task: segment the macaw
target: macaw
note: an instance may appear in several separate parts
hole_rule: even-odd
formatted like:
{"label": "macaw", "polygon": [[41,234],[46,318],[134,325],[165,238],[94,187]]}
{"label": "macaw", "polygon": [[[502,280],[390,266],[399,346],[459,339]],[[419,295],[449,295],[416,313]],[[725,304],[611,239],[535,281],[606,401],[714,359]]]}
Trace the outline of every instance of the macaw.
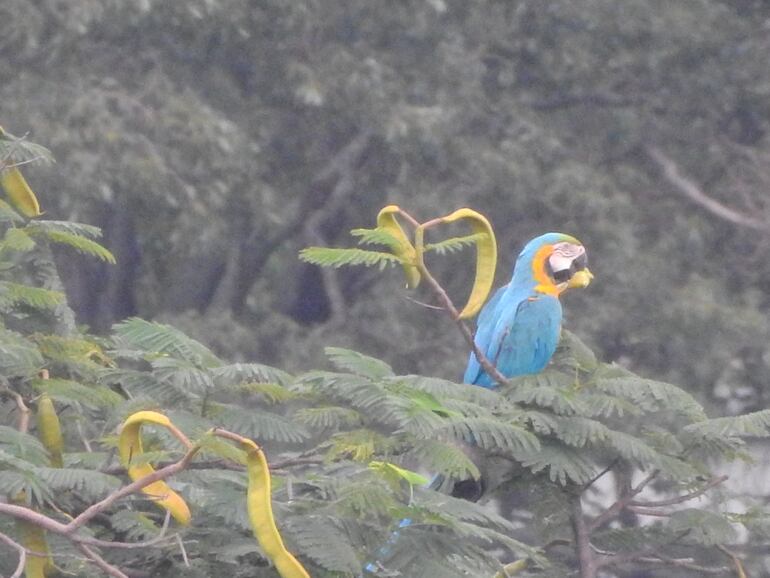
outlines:
{"label": "macaw", "polygon": [[[549,362],[559,341],[562,316],[562,309],[559,299],[560,294],[567,289],[587,286],[594,277],[587,267],[587,251],[576,238],[562,233],[548,233],[530,240],[518,256],[511,281],[497,290],[480,312],[474,341],[479,350],[505,378],[540,372]],[[496,386],[496,382],[481,366],[474,352],[471,351],[463,382],[488,388]]]}

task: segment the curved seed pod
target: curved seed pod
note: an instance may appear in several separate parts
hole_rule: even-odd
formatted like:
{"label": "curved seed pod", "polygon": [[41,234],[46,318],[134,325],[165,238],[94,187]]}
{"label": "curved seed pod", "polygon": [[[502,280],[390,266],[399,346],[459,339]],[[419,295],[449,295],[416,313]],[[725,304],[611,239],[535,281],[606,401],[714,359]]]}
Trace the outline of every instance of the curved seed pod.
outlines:
{"label": "curved seed pod", "polygon": [[[140,431],[143,424],[148,423],[162,426],[168,429],[185,444],[189,446],[189,442],[173,425],[167,416],[158,412],[148,411],[141,411],[133,414],[127,418],[122,427],[119,438],[118,447],[121,462],[127,469],[129,477],[135,481],[153,473],[154,469],[150,464],[144,463],[131,465],[132,460],[143,453]],[[191,514],[186,502],[163,481],[159,480],[148,485],[141,489],[143,493],[154,498],[154,503],[167,510],[181,524],[186,525],[190,522]]]}
{"label": "curved seed pod", "polygon": [[[20,212],[27,217],[35,217],[41,214],[39,203],[34,193],[17,167],[10,167],[6,168],[0,165],[0,185],[5,191],[11,201],[12,205]],[[2,127],[0,127],[0,138],[6,134]]]}
{"label": "curved seed pod", "polygon": [[398,240],[398,246],[394,248],[394,254],[403,260],[403,267],[407,280],[407,288],[414,289],[419,285],[421,278],[420,274],[414,263],[416,263],[416,257],[415,248],[405,233],[395,215],[401,210],[395,205],[390,205],[383,208],[379,213],[377,219],[377,227],[386,231]]}
{"label": "curved seed pod", "polygon": [[300,563],[285,547],[273,517],[271,499],[271,478],[268,465],[264,453],[258,445],[249,439],[243,439],[240,443],[247,455],[248,490],[247,497],[248,513],[255,537],[264,553],[273,563],[282,578],[310,578],[309,574]]}
{"label": "curved seed pod", "polygon": [[64,446],[62,433],[59,419],[56,413],[53,402],[47,394],[43,394],[39,399],[37,409],[37,421],[38,433],[41,441],[51,455],[51,466],[58,468],[63,467],[63,461],[62,454]]}
{"label": "curved seed pod", "polygon": [[35,556],[27,554],[25,565],[25,578],[45,578],[46,574],[53,568],[53,564],[49,554],[50,552],[46,538],[45,531],[39,526],[23,521],[17,521],[18,528],[22,537],[22,543],[26,549],[32,552],[47,554],[47,556]]}
{"label": "curved seed pod", "polygon": [[9,198],[13,207],[25,216],[30,218],[38,216],[42,214],[37,198],[25,179],[17,167],[3,168],[0,174],[0,184]]}
{"label": "curved seed pod", "polygon": [[486,300],[493,285],[497,261],[497,247],[495,235],[490,223],[484,216],[477,212],[468,208],[461,208],[438,220],[444,223],[449,223],[463,219],[470,220],[473,232],[486,234],[476,242],[477,254],[475,280],[468,300],[458,317],[462,319],[473,317],[480,309]]}

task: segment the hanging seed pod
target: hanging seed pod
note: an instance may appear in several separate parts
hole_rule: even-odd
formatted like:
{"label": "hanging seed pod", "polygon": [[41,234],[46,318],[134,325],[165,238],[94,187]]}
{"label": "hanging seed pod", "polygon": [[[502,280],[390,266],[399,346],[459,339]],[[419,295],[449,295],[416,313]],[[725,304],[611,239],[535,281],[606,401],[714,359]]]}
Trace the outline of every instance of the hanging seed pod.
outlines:
{"label": "hanging seed pod", "polygon": [[38,401],[37,412],[37,421],[38,433],[41,441],[48,451],[51,457],[51,466],[58,468],[63,467],[63,459],[62,454],[64,446],[62,433],[59,419],[56,412],[53,402],[47,394],[42,394]]}
{"label": "hanging seed pod", "polygon": [[402,266],[407,279],[407,288],[414,289],[419,285],[421,278],[420,273],[415,265],[416,261],[416,253],[414,247],[401,226],[396,217],[400,209],[395,205],[390,205],[383,208],[379,213],[377,219],[377,227],[386,231],[398,241],[397,247],[394,247],[394,254],[403,261]]}
{"label": "hanging seed pod", "polygon": [[282,578],[310,578],[309,574],[300,563],[285,547],[273,517],[271,499],[271,477],[267,461],[261,448],[251,440],[243,438],[240,445],[247,455],[247,463],[248,483],[247,504],[249,516],[255,537],[266,556],[272,561]]}
{"label": "hanging seed pod", "polygon": [[483,234],[476,242],[477,253],[475,278],[471,293],[466,304],[460,313],[459,318],[463,319],[473,317],[481,308],[486,301],[493,284],[497,262],[497,247],[495,235],[490,223],[482,214],[468,208],[461,208],[439,220],[443,223],[450,223],[465,219],[470,221],[472,229],[475,234]]}
{"label": "hanging seed pod", "polygon": [[[121,462],[127,469],[129,477],[135,481],[155,472],[154,468],[149,463],[136,463],[137,459],[144,453],[140,435],[142,424],[149,423],[162,426],[168,429],[189,448],[190,442],[171,422],[168,417],[161,413],[150,411],[141,411],[130,415],[123,424],[119,437],[118,448]],[[141,489],[143,493],[154,498],[154,503],[170,512],[174,519],[182,525],[189,524],[191,517],[190,510],[183,498],[169,487],[165,481],[159,480],[148,485]]]}

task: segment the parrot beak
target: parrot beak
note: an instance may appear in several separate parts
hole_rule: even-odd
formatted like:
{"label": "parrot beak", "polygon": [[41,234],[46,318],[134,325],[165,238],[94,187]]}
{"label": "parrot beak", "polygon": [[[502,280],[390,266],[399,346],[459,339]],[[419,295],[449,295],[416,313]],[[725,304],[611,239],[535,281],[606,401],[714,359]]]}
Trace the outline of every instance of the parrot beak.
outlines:
{"label": "parrot beak", "polygon": [[588,286],[591,282],[594,276],[587,267],[586,268],[575,273],[569,280],[566,287],[570,289],[575,288],[584,288]]}

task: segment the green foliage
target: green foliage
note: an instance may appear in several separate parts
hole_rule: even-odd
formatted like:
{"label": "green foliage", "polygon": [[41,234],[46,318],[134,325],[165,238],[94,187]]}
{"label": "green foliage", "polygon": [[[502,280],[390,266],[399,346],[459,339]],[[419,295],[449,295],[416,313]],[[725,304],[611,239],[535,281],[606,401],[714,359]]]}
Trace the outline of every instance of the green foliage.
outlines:
{"label": "green foliage", "polygon": [[308,263],[326,267],[338,268],[343,266],[352,265],[363,265],[368,267],[377,265],[381,270],[390,265],[401,263],[401,259],[393,254],[375,251],[365,250],[354,248],[345,249],[337,248],[310,247],[303,249],[300,253],[300,259]]}
{"label": "green foliage", "polygon": [[[290,550],[319,578],[339,578],[367,574],[414,576],[493,576],[505,560],[527,557],[534,576],[573,575],[578,562],[570,522],[577,498],[590,496],[610,506],[617,496],[598,495],[597,478],[616,475],[618,489],[648,478],[655,497],[635,496],[663,511],[652,524],[640,525],[616,517],[592,530],[593,544],[619,556],[647,548],[664,557],[709,557],[714,546],[735,540],[738,523],[753,537],[763,535],[764,512],[736,515],[726,511],[718,493],[694,510],[686,497],[710,489],[720,464],[742,457],[746,439],[770,436],[768,411],[710,419],[700,403],[683,389],[600,361],[576,336],[567,333],[553,365],[538,375],[521,377],[494,391],[435,377],[401,374],[394,354],[385,361],[341,347],[325,348],[330,370],[313,370],[296,375],[259,363],[230,363],[211,348],[168,324],[131,318],[114,325],[109,336],[97,338],[68,322],[57,272],[48,255],[48,243],[63,243],[102,259],[109,257],[94,244],[99,231],[77,223],[6,220],[0,207],[2,316],[0,335],[0,417],[0,485],[6,501],[24,502],[53,517],[74,516],[127,481],[115,457],[116,429],[127,416],[142,409],[161,410],[202,449],[190,467],[169,482],[192,505],[192,526],[177,529],[190,569],[177,550],[162,540],[156,546],[102,552],[115,565],[160,574],[276,576],[252,539],[245,506],[246,475],[242,450],[210,434],[218,426],[252,438],[263,447],[273,469],[273,501],[280,529]],[[156,537],[162,520],[151,499],[118,500],[88,526],[88,533],[102,540],[142,540]],[[16,394],[32,408],[41,392],[52,398],[63,428],[65,468],[51,468],[48,452],[36,439],[40,429],[33,416],[26,433]],[[148,427],[143,436],[145,453],[135,461],[160,466],[177,459],[184,449],[165,429]],[[304,255],[311,262],[389,264],[399,260],[374,251],[316,249]],[[87,573],[74,565],[66,540],[52,542],[56,559],[67,571]],[[472,242],[462,236],[431,246],[438,252],[451,252]],[[391,246],[392,241],[376,231],[357,234],[364,243]],[[478,487],[478,503],[447,494]],[[372,311],[368,323],[379,322],[380,309]],[[0,572],[10,574],[7,562],[0,559]],[[430,478],[438,489],[423,486]],[[656,499],[675,507],[655,506]]]}

